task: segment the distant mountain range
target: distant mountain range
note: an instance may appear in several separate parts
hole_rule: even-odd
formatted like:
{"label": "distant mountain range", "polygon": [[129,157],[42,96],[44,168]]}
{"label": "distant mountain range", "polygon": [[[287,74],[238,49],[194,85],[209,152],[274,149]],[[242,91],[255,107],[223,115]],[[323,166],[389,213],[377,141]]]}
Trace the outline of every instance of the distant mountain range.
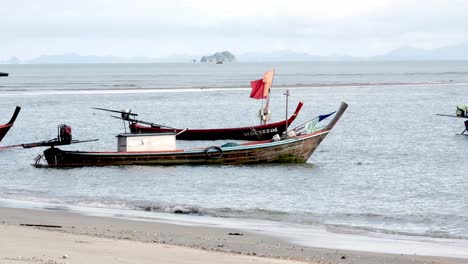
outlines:
{"label": "distant mountain range", "polygon": [[238,61],[253,62],[259,62],[282,61],[343,61],[356,60],[360,59],[349,56],[341,55],[330,55],[326,56],[314,55],[302,52],[298,52],[286,50],[275,51],[262,53],[255,53],[253,52],[249,53],[245,53],[238,56]]}
{"label": "distant mountain range", "polygon": [[468,60],[468,42],[460,44],[433,49],[422,49],[406,46],[398,48],[382,55],[367,57],[356,57],[344,55],[333,55],[323,56],[313,55],[301,52],[287,51],[277,51],[265,53],[247,53],[237,56],[239,61],[418,61],[441,60]]}
{"label": "distant mountain range", "polygon": [[74,53],[58,55],[42,55],[36,58],[30,60],[22,61],[20,63],[35,64],[77,64],[100,63],[141,63],[182,62],[192,62],[197,57],[186,55],[174,55],[164,58],[137,57],[128,58],[124,58],[116,56],[97,56],[89,55],[85,56]]}
{"label": "distant mountain range", "polygon": [[468,60],[468,42],[466,42],[461,44],[449,46],[433,49],[425,50],[407,46],[401,47],[383,55],[373,57],[372,60]]}
{"label": "distant mountain range", "polygon": [[[235,56],[239,62],[260,62],[283,61],[404,61],[408,60],[412,61],[437,60],[468,60],[468,42],[434,49],[421,49],[407,46],[396,49],[382,55],[367,57],[355,57],[344,55],[330,55],[326,56],[312,55],[307,53],[284,50],[261,53],[255,52],[246,53]],[[199,62],[200,55],[175,55],[164,58],[136,57],[130,58],[123,58],[115,56],[85,56],[73,53],[60,55],[43,55],[30,60],[21,60],[15,57],[5,61],[0,61],[0,63],[7,63],[15,64],[19,63],[30,64],[57,64],[102,63],[155,63],[186,62],[188,63]]]}

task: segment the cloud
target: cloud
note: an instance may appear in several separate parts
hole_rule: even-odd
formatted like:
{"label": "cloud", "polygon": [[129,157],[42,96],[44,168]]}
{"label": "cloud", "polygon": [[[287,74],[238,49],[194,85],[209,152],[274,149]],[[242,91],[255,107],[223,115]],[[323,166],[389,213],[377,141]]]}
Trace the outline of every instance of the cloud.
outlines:
{"label": "cloud", "polygon": [[307,52],[323,55],[334,53],[356,55],[372,55],[405,45],[430,48],[467,41],[468,1],[416,0],[358,0],[354,1],[340,0],[319,1],[315,0],[226,1],[204,0],[195,1],[183,0],[164,1],[144,0],[95,0],[69,1],[49,0],[35,1],[17,0],[3,3],[0,13],[0,24],[9,26],[3,28],[0,37],[0,56],[36,56],[46,52],[72,52],[96,54],[113,51],[120,56],[162,56],[174,53],[200,53],[216,49],[231,49],[237,52],[268,50],[280,48]]}

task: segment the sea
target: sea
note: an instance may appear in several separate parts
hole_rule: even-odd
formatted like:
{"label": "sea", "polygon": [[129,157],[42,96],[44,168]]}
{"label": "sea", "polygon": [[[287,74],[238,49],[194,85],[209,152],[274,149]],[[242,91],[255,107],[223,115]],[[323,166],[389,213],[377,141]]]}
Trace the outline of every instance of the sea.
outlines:
{"label": "sea", "polygon": [[[305,103],[292,128],[317,116],[336,111],[342,101],[349,104],[348,110],[306,164],[274,164],[214,166],[135,166],[89,167],[66,169],[38,168],[31,165],[43,148],[13,148],[0,150],[0,206],[44,210],[57,210],[146,221],[233,228],[281,237],[299,245],[394,253],[433,255],[468,258],[468,177],[465,164],[468,158],[468,137],[459,135],[464,129],[464,119],[440,116],[435,114],[455,115],[456,105],[468,104],[468,61],[409,62],[287,62],[211,64],[199,63],[123,64],[31,65],[0,65],[0,71],[9,73],[10,77],[0,77],[0,123],[7,123],[16,105],[23,107],[14,126],[0,144],[5,146],[57,138],[57,126],[64,123],[72,126],[73,139],[97,141],[60,147],[69,150],[117,150],[116,135],[129,130],[122,121],[111,116],[118,114],[92,109],[96,107],[118,110],[129,109],[142,120],[180,128],[205,128],[249,126],[259,124],[258,113],[263,101],[250,99],[250,81],[260,79],[265,71],[275,69],[275,74],[270,102],[273,122],[282,120],[293,112],[299,100]],[[222,140],[213,142],[177,142],[179,148],[204,147],[232,142]],[[288,102],[284,94],[289,90]]]}

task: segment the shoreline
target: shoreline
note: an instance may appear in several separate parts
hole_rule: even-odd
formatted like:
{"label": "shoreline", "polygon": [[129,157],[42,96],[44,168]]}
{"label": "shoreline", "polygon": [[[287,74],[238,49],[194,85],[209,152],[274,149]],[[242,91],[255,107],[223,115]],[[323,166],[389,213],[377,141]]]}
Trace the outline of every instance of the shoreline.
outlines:
{"label": "shoreline", "polygon": [[[76,235],[102,239],[110,239],[116,243],[121,243],[116,241],[126,241],[132,243],[144,243],[150,245],[169,245],[178,247],[195,249],[200,252],[207,252],[232,255],[237,256],[262,257],[267,260],[275,259],[315,263],[407,263],[440,263],[449,264],[468,263],[467,259],[427,256],[379,253],[302,246],[290,243],[280,238],[266,234],[222,227],[211,227],[192,225],[180,225],[168,223],[139,221],[117,218],[84,215],[72,212],[46,210],[24,209],[0,207],[0,236],[4,242],[13,241],[17,242],[17,238],[6,236],[7,232],[22,232],[22,230],[35,230],[34,236],[44,237],[50,232],[59,233],[67,237]],[[21,226],[21,224],[59,226],[57,227]],[[0,250],[0,260],[11,257]],[[28,255],[29,249],[24,249],[23,257]],[[181,261],[176,263],[185,263],[182,256]],[[52,242],[45,238],[44,243]],[[27,242],[29,237],[23,238]]]}
{"label": "shoreline", "polygon": [[[55,95],[85,95],[108,94],[140,94],[163,93],[197,92],[239,91],[246,91],[252,89],[249,87],[231,86],[213,87],[205,86],[183,87],[175,87],[171,88],[165,87],[150,87],[146,88],[142,87],[113,87],[104,89],[100,88],[74,89],[56,89],[52,88],[32,89],[26,89],[22,88],[16,89],[8,89],[2,90],[1,88],[5,88],[7,86],[0,86],[0,92],[0,96],[4,97],[13,96],[32,96]],[[305,89],[334,88],[364,88],[401,87],[423,87],[428,85],[433,86],[456,86],[467,85],[468,83],[464,82],[440,81],[442,82],[416,82],[392,83],[388,82],[380,83],[364,83],[308,84],[278,84],[271,88],[273,90],[290,89],[294,90]]]}

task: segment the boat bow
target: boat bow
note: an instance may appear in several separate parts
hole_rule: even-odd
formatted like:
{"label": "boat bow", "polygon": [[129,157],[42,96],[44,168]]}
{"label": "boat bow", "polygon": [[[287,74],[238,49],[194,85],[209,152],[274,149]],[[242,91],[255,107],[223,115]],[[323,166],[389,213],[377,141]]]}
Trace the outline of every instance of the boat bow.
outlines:
{"label": "boat bow", "polygon": [[334,117],[330,122],[325,128],[325,130],[332,130],[333,128],[339,120],[346,110],[348,106],[348,104],[344,102],[342,102]]}
{"label": "boat bow", "polygon": [[8,132],[13,125],[16,120],[17,116],[18,116],[21,109],[21,107],[17,106],[9,122],[5,124],[1,125],[0,126],[0,142]]}

